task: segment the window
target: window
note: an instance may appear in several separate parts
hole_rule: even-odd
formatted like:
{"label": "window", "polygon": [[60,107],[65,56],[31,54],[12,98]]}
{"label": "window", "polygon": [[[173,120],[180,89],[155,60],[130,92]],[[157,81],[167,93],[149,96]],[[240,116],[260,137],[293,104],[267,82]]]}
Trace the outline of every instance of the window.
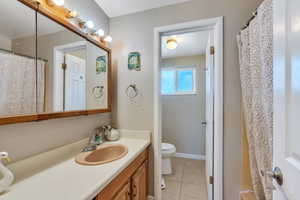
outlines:
{"label": "window", "polygon": [[196,94],[196,72],[195,74],[196,69],[193,67],[194,68],[188,67],[174,67],[170,68],[165,68],[161,70],[161,94],[166,95],[179,95],[192,94]]}

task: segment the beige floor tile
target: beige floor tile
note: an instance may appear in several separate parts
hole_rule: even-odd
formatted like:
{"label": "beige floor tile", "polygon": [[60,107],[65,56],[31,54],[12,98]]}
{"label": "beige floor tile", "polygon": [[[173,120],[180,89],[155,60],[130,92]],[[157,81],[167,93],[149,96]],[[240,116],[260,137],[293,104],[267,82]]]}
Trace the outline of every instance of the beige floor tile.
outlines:
{"label": "beige floor tile", "polygon": [[182,180],[183,183],[188,183],[192,184],[201,185],[201,184],[205,183],[205,174],[199,170],[191,170],[185,169],[183,173]]}
{"label": "beige floor tile", "polygon": [[164,176],[166,183],[166,188],[162,194],[162,200],[207,200],[207,192],[205,180],[205,161],[194,160],[182,158],[172,158],[173,171],[173,175]]}
{"label": "beige floor tile", "polygon": [[172,165],[177,166],[184,166],[186,159],[184,158],[174,157],[171,159]]}
{"label": "beige floor tile", "polygon": [[173,174],[169,175],[165,175],[164,178],[165,176],[165,180],[170,180],[177,181],[181,182],[182,180],[183,173],[183,169],[178,168],[174,168],[173,170]]}
{"label": "beige floor tile", "polygon": [[166,188],[162,191],[166,193],[171,193],[177,195],[181,194],[180,193],[181,187],[181,182],[177,181],[169,180],[165,180],[166,186]]}
{"label": "beige floor tile", "polygon": [[197,197],[184,194],[182,194],[180,198],[180,200],[207,200],[207,196],[199,196]]}
{"label": "beige floor tile", "polygon": [[180,195],[178,194],[170,193],[163,191],[162,194],[162,200],[180,200]]}
{"label": "beige floor tile", "polygon": [[184,166],[188,168],[195,169],[203,169],[205,166],[205,161],[201,160],[196,160],[189,159],[185,160]]}
{"label": "beige floor tile", "polygon": [[205,185],[186,184],[184,183],[183,182],[181,192],[181,196],[184,196],[194,198],[198,198],[202,200],[203,199],[207,196],[206,193]]}

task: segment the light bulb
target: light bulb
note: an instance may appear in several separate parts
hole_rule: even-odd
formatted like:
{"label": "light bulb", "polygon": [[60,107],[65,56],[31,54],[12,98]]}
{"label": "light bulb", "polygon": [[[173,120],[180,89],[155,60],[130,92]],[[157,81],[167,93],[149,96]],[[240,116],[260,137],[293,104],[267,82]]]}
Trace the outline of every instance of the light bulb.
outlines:
{"label": "light bulb", "polygon": [[69,12],[69,14],[70,18],[74,18],[78,17],[79,14],[78,13],[76,10],[73,10]]}
{"label": "light bulb", "polygon": [[64,4],[64,0],[52,0],[55,5],[59,6],[63,6]]}
{"label": "light bulb", "polygon": [[93,21],[90,20],[86,22],[86,24],[87,28],[91,29],[94,28],[94,24]]}
{"label": "light bulb", "polygon": [[178,44],[176,40],[174,39],[170,39],[168,40],[167,41],[167,48],[171,50],[173,50],[177,48]]}
{"label": "light bulb", "polygon": [[101,37],[103,37],[105,33],[104,30],[100,29],[99,28],[96,32],[97,35]]}
{"label": "light bulb", "polygon": [[109,42],[109,43],[112,42],[112,37],[110,36],[106,36],[104,39],[104,41]]}

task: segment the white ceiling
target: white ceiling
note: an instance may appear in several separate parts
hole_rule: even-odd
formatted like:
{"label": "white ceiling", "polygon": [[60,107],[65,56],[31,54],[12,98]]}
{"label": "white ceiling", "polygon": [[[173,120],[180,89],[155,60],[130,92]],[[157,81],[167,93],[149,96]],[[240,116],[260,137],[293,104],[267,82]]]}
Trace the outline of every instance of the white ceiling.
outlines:
{"label": "white ceiling", "polygon": [[104,11],[109,17],[113,17],[125,15],[142,11],[150,9],[155,8],[161,7],[169,5],[181,3],[189,1],[190,0],[95,0],[98,4]]}
{"label": "white ceiling", "polygon": [[[187,33],[171,36],[163,36],[161,45],[162,43],[161,49],[162,47],[162,58],[168,58],[186,56],[201,55],[206,53],[206,49],[209,35],[209,31],[198,31],[200,32],[195,32]],[[178,42],[178,45],[176,49],[172,50],[168,49],[167,46],[167,41],[169,38],[173,38],[174,36]]]}
{"label": "white ceiling", "polygon": [[[13,39],[25,37],[29,36],[33,36],[35,33],[35,14],[34,10],[33,10],[19,2],[15,0],[1,0],[0,13],[1,13],[0,22],[1,26],[0,27],[0,35],[9,39]],[[38,34],[43,35],[52,33],[64,30],[64,28],[56,23],[41,15],[38,15]]]}

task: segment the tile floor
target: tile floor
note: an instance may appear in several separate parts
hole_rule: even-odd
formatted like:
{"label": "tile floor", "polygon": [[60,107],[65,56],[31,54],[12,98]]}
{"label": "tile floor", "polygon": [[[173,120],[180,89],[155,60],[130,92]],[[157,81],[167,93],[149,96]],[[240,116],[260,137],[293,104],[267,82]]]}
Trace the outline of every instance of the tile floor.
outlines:
{"label": "tile floor", "polygon": [[207,188],[205,178],[205,161],[196,160],[181,158],[172,158],[173,171],[172,175],[165,176],[166,188],[162,193],[163,197],[162,200],[207,200]]}

